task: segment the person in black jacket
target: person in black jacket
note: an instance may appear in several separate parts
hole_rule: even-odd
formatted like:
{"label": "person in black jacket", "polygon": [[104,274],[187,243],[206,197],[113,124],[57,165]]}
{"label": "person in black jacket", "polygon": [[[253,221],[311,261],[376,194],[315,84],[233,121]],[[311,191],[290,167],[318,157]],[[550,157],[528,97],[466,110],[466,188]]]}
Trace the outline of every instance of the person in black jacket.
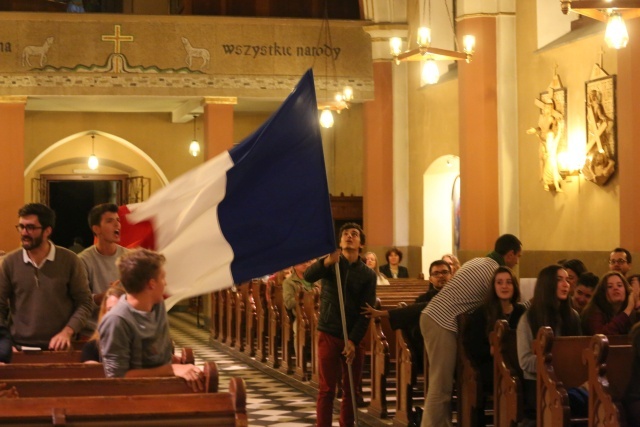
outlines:
{"label": "person in black jacket", "polygon": [[[359,389],[365,352],[362,340],[368,328],[369,320],[360,313],[360,307],[367,304],[374,305],[376,296],[376,274],[362,260],[359,255],[365,241],[365,235],[361,227],[354,223],[347,223],[341,227],[339,234],[341,248],[326,257],[320,259],[306,270],[303,279],[312,283],[322,279],[319,320],[317,325],[318,335],[318,345],[317,349],[319,378],[319,389],[317,401],[317,427],[329,427],[332,423],[333,402],[339,370],[337,366],[342,365],[343,396],[340,412],[340,426],[354,426],[354,416],[349,381],[347,364],[351,364],[355,391]],[[343,332],[335,266],[339,262],[345,314],[348,337],[344,337]]]}
{"label": "person in black jacket", "polygon": [[429,270],[429,288],[425,293],[417,297],[413,304],[404,307],[387,310],[377,310],[369,305],[362,307],[362,314],[370,318],[388,317],[392,329],[403,329],[407,332],[410,342],[412,358],[418,368],[418,372],[423,372],[423,365],[424,343],[419,325],[420,316],[422,311],[431,300],[444,286],[452,277],[451,267],[445,260],[437,260],[431,263]]}

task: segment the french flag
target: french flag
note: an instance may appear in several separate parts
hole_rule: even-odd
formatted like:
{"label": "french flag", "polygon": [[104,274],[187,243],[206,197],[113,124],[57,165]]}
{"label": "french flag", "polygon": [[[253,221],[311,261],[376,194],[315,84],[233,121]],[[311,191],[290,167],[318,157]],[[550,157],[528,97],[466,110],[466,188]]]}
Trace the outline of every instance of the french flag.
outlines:
{"label": "french flag", "polygon": [[140,204],[123,207],[128,213],[123,220],[123,245],[151,247],[166,256],[168,307],[183,299],[208,293],[275,272],[292,265],[332,252],[336,246],[318,117],[313,75],[310,69],[277,111],[258,130],[234,147],[181,176]]}

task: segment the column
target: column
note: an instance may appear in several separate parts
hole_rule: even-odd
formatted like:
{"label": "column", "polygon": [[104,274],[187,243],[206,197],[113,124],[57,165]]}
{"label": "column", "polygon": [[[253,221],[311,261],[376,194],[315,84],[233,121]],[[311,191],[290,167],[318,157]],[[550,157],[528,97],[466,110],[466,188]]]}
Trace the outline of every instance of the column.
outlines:
{"label": "column", "polygon": [[380,24],[369,26],[364,29],[372,38],[374,93],[374,100],[364,103],[363,192],[363,208],[364,224],[367,235],[367,247],[377,249],[394,245],[404,247],[408,245],[408,174],[407,97],[406,64],[393,65],[389,51],[389,38],[394,37],[407,38],[407,24]]}
{"label": "column", "polygon": [[461,193],[461,249],[470,251],[491,249],[499,232],[499,178],[498,117],[496,43],[496,17],[480,16],[461,20],[458,25],[458,35],[473,34],[476,39],[476,51],[470,64],[459,63],[459,127]]}
{"label": "column", "polygon": [[363,220],[365,229],[367,233],[367,246],[390,246],[393,242],[393,175],[393,111],[391,62],[375,62],[373,66],[375,99],[364,104],[364,141],[363,154],[364,158],[363,173]]}
{"label": "column", "polygon": [[0,141],[2,141],[2,155],[0,155],[0,183],[4,183],[0,192],[0,224],[4,225],[0,230],[0,250],[8,251],[17,247],[19,243],[18,236],[13,227],[17,222],[17,211],[25,202],[24,170],[25,114],[26,97],[10,96],[0,97]]}
{"label": "column", "polygon": [[203,118],[204,128],[204,156],[206,160],[214,157],[222,152],[232,148],[234,142],[233,133],[233,107],[237,102],[237,98],[233,97],[205,97]]}
{"label": "column", "polygon": [[[640,91],[640,82],[637,77],[638,70],[640,70],[640,19],[626,20],[630,41],[626,48],[618,50],[618,68],[617,89],[618,115],[617,119],[618,133],[618,163],[619,185],[620,215],[620,245],[633,252],[640,252],[640,224],[637,219],[638,212],[640,212],[640,192],[637,187],[640,182],[640,168],[638,168],[637,161],[640,157],[640,147],[638,143],[638,135],[640,131],[640,106],[637,101]],[[634,264],[638,263],[637,259]]]}

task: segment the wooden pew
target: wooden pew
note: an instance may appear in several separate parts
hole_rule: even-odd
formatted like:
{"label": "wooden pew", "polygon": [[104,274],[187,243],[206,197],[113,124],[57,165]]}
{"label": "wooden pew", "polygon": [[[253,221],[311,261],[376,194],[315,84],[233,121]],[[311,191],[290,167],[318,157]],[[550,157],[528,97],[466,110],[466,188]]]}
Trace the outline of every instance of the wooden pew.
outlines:
{"label": "wooden pew", "polygon": [[[371,345],[371,399],[368,411],[375,416],[385,418],[389,415],[387,405],[387,387],[391,372],[391,352],[393,351],[395,357],[395,335],[390,326],[388,318],[378,318],[370,323],[369,330]],[[376,305],[376,309],[388,309],[388,307],[382,305],[378,297]]]}
{"label": "wooden pew", "polygon": [[[64,364],[73,363],[81,363],[82,355],[81,350],[63,351],[25,350],[27,351],[15,352],[12,355],[11,365],[20,364],[47,364],[60,363]],[[194,357],[192,349],[187,347],[188,348],[182,348],[180,358],[173,363],[194,364]]]}
{"label": "wooden pew", "polygon": [[239,352],[244,353],[246,344],[246,333],[247,329],[246,320],[247,320],[245,316],[247,304],[249,300],[249,295],[250,282],[246,282],[237,286],[236,288],[234,307],[235,312],[233,317],[234,321],[232,327],[234,330],[234,335],[236,339],[235,343],[235,347]]}
{"label": "wooden pew", "polygon": [[[572,418],[570,410],[567,389],[571,387],[579,387],[588,380],[587,366],[582,363],[583,350],[590,346],[591,337],[555,337],[550,327],[542,327],[538,332],[536,339],[533,344],[533,349],[537,359],[537,419],[545,425],[557,427],[569,426],[573,423],[586,423],[589,418]],[[615,345],[628,342],[628,336],[608,336],[609,343]]]}
{"label": "wooden pew", "polygon": [[218,312],[218,299],[220,295],[221,291],[215,291],[210,294],[211,319],[210,332],[210,336],[212,340],[217,340],[220,333],[220,328]]}
{"label": "wooden pew", "polygon": [[244,304],[245,325],[244,338],[244,351],[247,356],[254,357],[256,354],[257,310],[256,300],[255,296],[259,291],[261,280],[256,279],[249,282]]}
{"label": "wooden pew", "polygon": [[44,363],[50,364],[53,363],[81,363],[82,353],[80,350],[64,351],[48,351],[26,350],[27,351],[13,352],[11,364],[25,363],[29,364]]}
{"label": "wooden pew", "polygon": [[266,300],[266,281],[260,280],[254,293],[254,296],[256,304],[256,315],[257,319],[256,330],[256,359],[263,363],[267,361],[268,353],[268,314]]}
{"label": "wooden pew", "polygon": [[281,353],[282,357],[281,361],[280,370],[289,376],[294,373],[296,363],[294,346],[295,348],[293,329],[293,324],[294,320],[284,305],[284,299],[282,294],[282,299],[278,300],[278,310],[280,314],[281,324]]}
{"label": "wooden pew", "polygon": [[587,366],[589,382],[589,427],[603,426],[618,427],[623,425],[624,416],[621,417],[621,410],[624,411],[621,403],[631,378],[630,371],[635,356],[632,345],[610,345],[606,336],[598,334],[591,337],[589,348],[583,350],[583,360]]}
{"label": "wooden pew", "polygon": [[478,368],[474,362],[470,357],[464,344],[464,334],[468,326],[469,318],[469,314],[463,313],[457,317],[458,328],[457,343],[457,358],[456,377],[457,399],[457,418],[463,427],[476,427],[476,415],[477,409],[484,399],[484,387],[481,374]]}
{"label": "wooden pew", "polygon": [[[77,396],[102,396],[172,394],[187,394],[193,392],[185,380],[179,377],[124,378],[70,378],[72,377],[47,379],[39,377],[35,379],[2,379],[8,388],[15,387],[21,398],[51,397],[62,396],[70,397]],[[212,362],[206,362],[204,366],[205,386],[204,393],[213,393],[218,391],[219,376],[216,364]]]}
{"label": "wooden pew", "polygon": [[281,312],[283,303],[282,289],[282,285],[275,282],[275,280],[268,280],[266,293],[268,316],[268,355],[267,364],[271,367],[275,369],[279,368],[281,364],[281,342],[282,316]]}
{"label": "wooden pew", "polygon": [[523,375],[518,360],[516,336],[516,331],[509,328],[508,322],[504,320],[498,320],[490,337],[491,346],[493,350],[494,364],[494,390],[493,394],[494,410],[494,427],[512,427],[521,421],[523,416],[523,408],[522,389]]}
{"label": "wooden pew", "polygon": [[[375,416],[384,418],[389,416],[388,395],[390,391],[397,391],[397,369],[396,332],[392,330],[388,318],[381,318],[371,322],[367,336],[370,340],[371,370],[371,399],[368,411]],[[397,308],[400,303],[413,303],[416,298],[428,289],[428,282],[411,278],[408,283],[404,283],[407,279],[396,279],[393,286],[385,287],[378,287],[376,290],[379,309],[385,310]]]}
{"label": "wooden pew", "polygon": [[[315,287],[312,291],[306,291],[300,287],[296,295],[296,318],[297,334],[295,343],[296,347],[296,352],[295,377],[301,380],[305,381],[310,379],[315,362],[314,357],[315,349],[313,345],[314,342],[312,332],[315,328],[316,311],[319,309],[319,288]],[[311,369],[307,368],[311,365]]]}
{"label": "wooden pew", "polygon": [[12,364],[0,365],[0,381],[15,379],[53,379],[76,378],[105,378],[103,365],[98,363],[50,363],[28,364],[21,363],[17,364]]}
{"label": "wooden pew", "polygon": [[231,378],[228,392],[145,395],[128,396],[124,395],[112,396],[53,397],[6,399],[0,400],[0,423],[4,426],[16,426],[79,425],[88,426],[133,425],[174,426],[191,425],[206,425],[243,427],[248,425],[246,410],[246,392],[243,380],[239,378]]}
{"label": "wooden pew", "polygon": [[225,305],[226,319],[226,323],[225,327],[226,331],[226,340],[224,341],[226,345],[232,348],[236,347],[236,331],[235,327],[236,321],[236,312],[235,308],[237,299],[236,294],[238,291],[237,287],[240,285],[234,285],[233,287],[226,290]]}
{"label": "wooden pew", "polygon": [[224,289],[217,293],[217,304],[216,308],[217,312],[216,315],[217,319],[218,333],[215,339],[222,343],[225,343],[227,339],[227,331],[226,326],[227,322],[226,301],[228,297],[228,289]]}
{"label": "wooden pew", "polygon": [[[426,395],[424,380],[424,375],[419,375],[420,366],[419,368],[413,359],[416,350],[411,347],[411,341],[406,331],[401,329],[395,331],[396,339],[396,411],[393,420],[393,426],[408,426],[415,419],[415,412],[413,408],[424,401],[424,395],[419,391],[423,389]],[[400,303],[400,307],[408,305],[405,303]],[[424,358],[426,361],[426,353]]]}

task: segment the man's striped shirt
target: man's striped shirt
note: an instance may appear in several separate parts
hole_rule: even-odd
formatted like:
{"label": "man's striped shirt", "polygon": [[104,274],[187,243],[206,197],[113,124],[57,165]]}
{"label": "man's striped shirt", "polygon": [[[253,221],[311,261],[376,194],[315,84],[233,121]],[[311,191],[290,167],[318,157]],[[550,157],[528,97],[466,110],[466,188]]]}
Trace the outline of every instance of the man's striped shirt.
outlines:
{"label": "man's striped shirt", "polygon": [[457,333],[457,321],[456,317],[460,314],[472,311],[483,303],[491,286],[491,280],[495,271],[500,265],[490,257],[481,257],[470,260],[459,269],[453,277],[431,301],[422,312],[427,315],[443,328]]}

